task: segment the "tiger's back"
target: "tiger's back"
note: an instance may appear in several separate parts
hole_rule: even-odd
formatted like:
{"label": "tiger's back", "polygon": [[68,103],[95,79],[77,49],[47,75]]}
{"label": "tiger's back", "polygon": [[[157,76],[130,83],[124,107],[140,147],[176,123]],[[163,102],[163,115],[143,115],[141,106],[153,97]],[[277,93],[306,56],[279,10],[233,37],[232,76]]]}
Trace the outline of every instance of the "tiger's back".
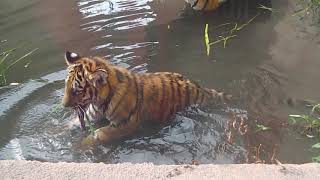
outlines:
{"label": "tiger's back", "polygon": [[201,86],[194,82],[177,73],[163,72],[153,73],[141,74],[137,82],[143,87],[139,92],[143,98],[142,109],[141,113],[146,112],[150,115],[152,119],[158,120],[162,122],[169,120],[171,116],[177,112],[182,110],[190,105],[199,104],[197,105],[203,106],[207,104],[208,102],[216,100],[222,102],[230,98],[223,93],[219,93],[214,90],[203,88]]}
{"label": "tiger's back", "polygon": [[223,102],[229,99],[230,96],[218,92],[212,89],[203,88],[196,83],[186,78],[182,74],[168,72],[146,73],[134,73],[127,70],[127,69],[116,66],[109,65],[108,70],[110,75],[109,77],[110,81],[114,81],[113,83],[109,82],[113,93],[112,97],[108,100],[105,101],[106,108],[105,113],[107,117],[117,124],[125,124],[133,116],[137,118],[135,121],[148,120],[163,122],[168,121],[172,115],[190,105],[198,104],[198,105],[203,106],[210,102],[216,101],[217,102]]}

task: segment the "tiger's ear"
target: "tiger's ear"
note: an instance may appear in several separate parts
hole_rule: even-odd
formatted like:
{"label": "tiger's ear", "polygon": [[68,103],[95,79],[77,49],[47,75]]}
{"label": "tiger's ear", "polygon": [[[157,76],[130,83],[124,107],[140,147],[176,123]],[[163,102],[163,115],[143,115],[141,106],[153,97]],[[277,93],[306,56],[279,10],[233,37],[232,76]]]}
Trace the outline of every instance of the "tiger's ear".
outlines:
{"label": "tiger's ear", "polygon": [[68,66],[72,64],[75,64],[77,60],[79,60],[81,58],[77,53],[69,52],[71,51],[66,51],[65,55],[65,59]]}
{"label": "tiger's ear", "polygon": [[108,75],[107,71],[103,70],[100,69],[93,73],[88,75],[88,82],[89,82],[96,88],[98,88],[108,83],[107,79]]}

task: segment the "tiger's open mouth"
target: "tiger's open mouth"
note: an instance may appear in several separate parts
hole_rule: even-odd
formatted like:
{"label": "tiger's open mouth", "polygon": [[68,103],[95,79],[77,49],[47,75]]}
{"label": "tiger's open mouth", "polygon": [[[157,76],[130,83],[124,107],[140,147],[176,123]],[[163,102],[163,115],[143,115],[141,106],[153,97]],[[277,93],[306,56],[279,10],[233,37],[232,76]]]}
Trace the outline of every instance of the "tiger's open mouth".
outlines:
{"label": "tiger's open mouth", "polygon": [[84,120],[86,111],[86,107],[79,105],[78,105],[73,108],[75,111],[78,117],[79,121],[80,121],[81,129],[84,130],[86,129],[85,125],[85,121]]}
{"label": "tiger's open mouth", "polygon": [[81,128],[82,130],[86,130],[86,121],[84,120],[87,120],[87,122],[90,127],[91,130],[93,128],[91,127],[98,128],[109,125],[111,121],[103,116],[92,116],[92,114],[88,116],[87,112],[89,108],[90,104],[86,104],[88,105],[77,105],[73,107],[74,112],[75,111],[80,122]]}

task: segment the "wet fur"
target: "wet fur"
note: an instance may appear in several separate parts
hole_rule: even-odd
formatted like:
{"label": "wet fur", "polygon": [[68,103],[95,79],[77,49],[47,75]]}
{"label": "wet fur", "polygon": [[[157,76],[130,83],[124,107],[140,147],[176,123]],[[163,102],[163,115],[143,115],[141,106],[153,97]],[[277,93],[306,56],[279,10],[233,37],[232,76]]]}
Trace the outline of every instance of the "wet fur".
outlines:
{"label": "wet fur", "polygon": [[212,89],[204,88],[180,74],[168,72],[146,73],[134,73],[124,68],[108,64],[106,60],[99,57],[90,58],[77,56],[71,57],[68,51],[66,56],[69,72],[66,81],[65,92],[63,100],[64,105],[70,107],[80,107],[84,109],[88,109],[89,103],[95,107],[89,113],[93,114],[93,118],[98,119],[102,117],[94,114],[103,114],[110,122],[109,126],[102,127],[95,131],[94,136],[89,137],[92,144],[103,143],[126,136],[130,135],[138,128],[142,121],[146,121],[167,122],[173,114],[181,110],[190,105],[196,104],[203,106],[210,102],[217,103],[222,103],[229,100],[230,96]]}

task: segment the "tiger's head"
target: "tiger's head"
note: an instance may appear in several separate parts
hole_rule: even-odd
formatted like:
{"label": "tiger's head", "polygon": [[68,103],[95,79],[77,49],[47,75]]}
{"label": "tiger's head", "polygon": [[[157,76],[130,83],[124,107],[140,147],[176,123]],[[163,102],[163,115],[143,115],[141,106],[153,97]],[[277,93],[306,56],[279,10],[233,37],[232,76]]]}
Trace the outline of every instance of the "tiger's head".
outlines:
{"label": "tiger's head", "polygon": [[[68,73],[67,77],[65,81],[65,85],[64,96],[62,102],[65,107],[80,108],[84,110],[92,103],[98,101],[103,95],[107,93],[108,89],[106,85],[107,81],[107,74],[106,62],[103,62],[103,60],[95,58],[82,57],[76,53],[74,53],[67,51],[65,54],[65,58],[68,68]],[[99,92],[101,94],[96,94]]]}

